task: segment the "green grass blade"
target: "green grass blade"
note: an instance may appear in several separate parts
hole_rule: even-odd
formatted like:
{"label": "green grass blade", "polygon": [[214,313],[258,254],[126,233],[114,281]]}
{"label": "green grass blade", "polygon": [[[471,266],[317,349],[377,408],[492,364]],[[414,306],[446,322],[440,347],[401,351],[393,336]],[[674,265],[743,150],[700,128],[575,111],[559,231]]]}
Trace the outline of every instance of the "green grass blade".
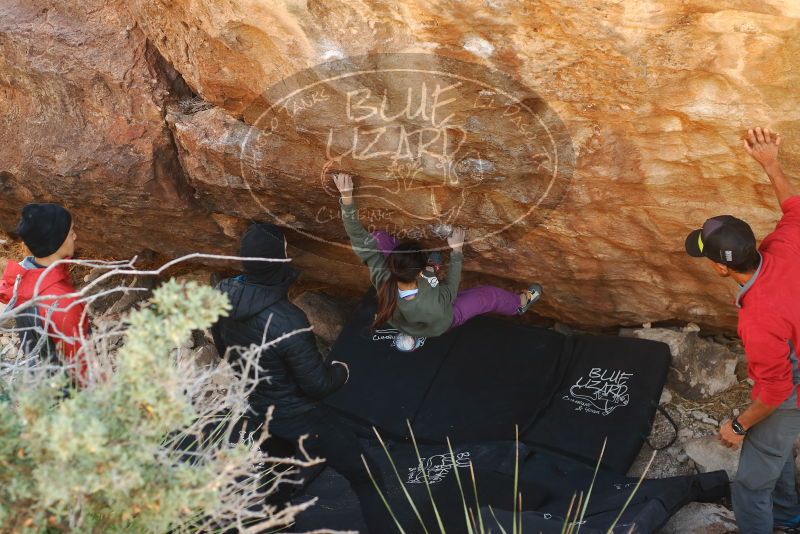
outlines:
{"label": "green grass blade", "polygon": [[583,506],[577,519],[578,521],[578,526],[575,534],[579,534],[586,513],[598,472],[600,468],[606,447],[607,443],[607,436],[603,443],[590,486],[587,493]]}
{"label": "green grass blade", "polygon": [[518,490],[519,460],[519,429],[518,425],[515,425],[515,465],[513,491],[513,498],[511,510],[512,510],[512,533],[517,534],[517,518],[516,505]]}
{"label": "green grass blade", "polygon": [[577,526],[578,520],[580,516],[580,512],[583,507],[583,503],[585,502],[584,497],[584,493],[581,491],[578,496],[578,500],[577,505],[575,511],[574,517],[571,521],[569,526],[569,530],[570,534],[574,534]]}
{"label": "green grass blade", "polygon": [[459,471],[454,454],[454,452],[449,437],[447,437],[446,440],[457,483],[462,502],[466,525],[467,525],[467,534],[473,534],[473,530],[469,515],[468,506],[462,484],[460,478]]}
{"label": "green grass blade", "polygon": [[400,486],[412,510],[419,521],[424,533],[429,534],[420,513],[406,487],[405,483],[400,475],[395,463],[384,441],[375,427],[372,428],[377,437],[388,459]]}
{"label": "green grass blade", "polygon": [[568,534],[569,532],[570,517],[571,517],[576,497],[577,495],[573,494],[565,516],[564,522],[562,524],[561,534]]}
{"label": "green grass blade", "polygon": [[418,465],[422,473],[425,484],[439,528],[442,534],[446,534],[441,516],[434,500],[427,475],[427,473],[424,468],[414,433],[409,421],[407,419],[407,424],[418,461]]}
{"label": "green grass blade", "polygon": [[373,484],[383,503],[386,507],[401,534],[406,534],[395,515],[394,512],[388,502],[380,488],[371,471],[364,455],[362,453],[361,458],[363,463],[369,476],[369,477]]}
{"label": "green grass blade", "polygon": [[658,451],[653,451],[651,458],[648,463],[638,481],[631,494],[626,501],[623,507],[608,530],[606,534],[613,534],[613,531],[616,525],[621,518],[630,503],[638,490],[640,486],[651,466],[651,465],[655,458]]}
{"label": "green grass blade", "polygon": [[493,509],[490,505],[488,508],[497,525],[501,532],[501,534],[507,534],[507,532],[497,518]]}
{"label": "green grass blade", "polygon": [[477,484],[473,466],[471,460],[469,466],[473,490],[475,502],[478,518],[478,526],[480,534],[484,534],[485,533],[483,520],[480,511],[480,507],[478,495]]}
{"label": "green grass blade", "polygon": [[[472,523],[473,529],[477,529],[477,524],[473,510],[470,507],[469,511],[469,515]],[[479,532],[479,534],[484,534],[483,532]],[[477,513],[480,513],[479,509]]]}

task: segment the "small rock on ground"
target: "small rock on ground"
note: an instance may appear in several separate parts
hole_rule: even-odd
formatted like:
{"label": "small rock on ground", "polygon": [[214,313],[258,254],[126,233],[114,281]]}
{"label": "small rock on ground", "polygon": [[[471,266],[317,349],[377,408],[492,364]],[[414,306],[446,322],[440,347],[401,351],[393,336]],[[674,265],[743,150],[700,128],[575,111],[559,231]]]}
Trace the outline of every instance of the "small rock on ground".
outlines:
{"label": "small rock on ground", "polygon": [[717,504],[693,502],[685,506],[673,516],[665,526],[660,530],[658,534],[725,534],[738,532],[733,512],[723,506]]}
{"label": "small rock on ground", "polygon": [[697,328],[691,325],[683,329],[657,328],[644,328],[631,331],[626,330],[621,333],[635,337],[662,342],[669,346],[672,358],[668,379],[669,386],[687,399],[701,400],[722,392],[737,384],[736,368],[741,357],[728,346],[699,336]]}
{"label": "small rock on ground", "polygon": [[725,446],[714,436],[709,436],[688,441],[684,446],[687,454],[695,463],[701,472],[707,472],[719,470],[723,470],[727,471],[730,478],[733,479],[738,468],[740,449],[733,450]]}

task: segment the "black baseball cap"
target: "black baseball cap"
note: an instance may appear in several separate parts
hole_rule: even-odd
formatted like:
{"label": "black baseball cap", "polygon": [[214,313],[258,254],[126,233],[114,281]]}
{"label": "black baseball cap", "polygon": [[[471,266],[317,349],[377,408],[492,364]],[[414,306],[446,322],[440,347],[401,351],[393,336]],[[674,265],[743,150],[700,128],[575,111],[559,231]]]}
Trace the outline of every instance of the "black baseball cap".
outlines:
{"label": "black baseball cap", "polygon": [[722,215],[707,219],[701,228],[690,233],[686,238],[685,247],[688,254],[693,257],[706,257],[717,263],[729,266],[737,266],[742,264],[752,257],[756,250],[756,239],[751,227],[745,222],[730,215]]}

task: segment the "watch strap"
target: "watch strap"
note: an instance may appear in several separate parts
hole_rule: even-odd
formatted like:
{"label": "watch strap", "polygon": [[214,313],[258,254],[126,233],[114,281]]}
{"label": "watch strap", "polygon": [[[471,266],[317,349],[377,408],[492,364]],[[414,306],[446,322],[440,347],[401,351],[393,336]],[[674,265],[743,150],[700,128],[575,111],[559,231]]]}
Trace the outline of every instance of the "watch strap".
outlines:
{"label": "watch strap", "polygon": [[747,434],[747,432],[738,420],[738,417],[736,417],[731,421],[731,426],[735,434],[743,436]]}

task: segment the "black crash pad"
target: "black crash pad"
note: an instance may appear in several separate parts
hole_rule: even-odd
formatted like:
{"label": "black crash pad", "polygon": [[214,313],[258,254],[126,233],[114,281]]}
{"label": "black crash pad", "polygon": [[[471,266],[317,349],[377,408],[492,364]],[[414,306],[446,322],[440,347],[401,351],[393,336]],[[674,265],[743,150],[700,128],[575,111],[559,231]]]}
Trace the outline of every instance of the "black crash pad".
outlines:
{"label": "black crash pad", "polygon": [[[385,482],[385,494],[394,514],[406,533],[423,532],[419,520],[408,502],[403,487],[412,498],[428,531],[438,531],[431,495],[447,532],[467,532],[461,488],[464,492],[466,504],[476,514],[480,506],[487,531],[499,532],[498,523],[511,533],[513,495],[514,471],[518,473],[518,490],[522,495],[524,533],[560,533],[572,496],[579,492],[588,492],[595,469],[573,458],[535,450],[522,444],[517,448],[513,442],[484,443],[454,444],[453,458],[447,448],[439,445],[420,446],[421,464],[410,444],[392,444],[389,451],[400,475],[399,481],[383,449],[374,446],[369,449],[370,456],[377,461]],[[724,471],[697,475],[643,481],[614,532],[652,533],[683,505],[693,500],[714,500],[727,494],[728,479]],[[305,498],[316,497],[320,500],[314,507],[300,515],[293,530],[302,531],[323,528],[366,532],[358,507],[358,502],[345,479],[329,467],[307,487]],[[635,487],[637,481],[602,469],[597,475],[581,532],[598,533],[607,531]],[[468,463],[475,472],[478,499],[476,504]],[[431,496],[424,483],[423,469],[429,481]]]}
{"label": "black crash pad", "polygon": [[[419,522],[405,494],[407,490],[426,525],[436,530],[437,519],[425,482],[426,477],[438,512],[444,522],[447,532],[459,532],[459,526],[463,525],[463,508],[459,486],[459,477],[470,506],[477,512],[469,467],[471,463],[477,480],[478,500],[482,505],[510,507],[514,501],[513,476],[516,450],[513,442],[485,443],[472,443],[462,446],[454,445],[452,458],[446,445],[424,445],[420,447],[421,464],[413,447],[409,443],[391,444],[389,452],[402,480],[398,479],[385,452],[381,447],[362,442],[385,480],[384,492],[395,516],[406,532],[421,532]],[[320,498],[318,504],[308,512],[301,515],[293,530],[302,531],[322,528],[365,531],[358,506],[351,506],[357,501],[346,480],[327,467],[307,488],[306,495]],[[520,491],[523,495],[525,509],[535,509],[547,499],[547,491],[534,480],[521,482]]]}
{"label": "black crash pad", "polygon": [[373,331],[368,327],[375,311],[374,295],[371,291],[357,308],[332,349],[331,358],[347,362],[351,370],[351,381],[324,402],[368,430],[374,425],[385,437],[401,440],[408,436],[406,421],[410,422],[418,440],[423,443],[443,443],[447,437],[456,442],[513,440],[517,426],[523,442],[576,457],[594,466],[604,439],[609,439],[603,465],[621,474],[627,471],[649,432],[666,377],[671,354],[665,344],[644,340],[601,336],[567,337],[551,330],[521,325],[511,321],[485,316],[477,317],[440,337],[427,339],[421,349],[407,354],[392,347],[393,330],[387,328]]}
{"label": "black crash pad", "polygon": [[600,336],[580,336],[570,339],[569,363],[549,406],[523,436],[524,442],[558,452],[573,455],[593,465],[599,456],[604,439],[608,439],[603,460],[605,466],[619,473],[625,473],[632,463],[650,432],[660,396],[665,383],[671,357],[668,347],[662,343],[631,338]]}
{"label": "black crash pad", "polygon": [[563,335],[546,329],[529,327],[490,317],[480,317],[468,322],[458,329],[456,338],[433,381],[412,423],[417,439],[441,443],[448,437],[456,442],[488,440],[515,440],[515,424],[522,430],[531,424],[547,404],[552,393],[552,384],[557,383],[564,371],[560,367],[565,340]]}
{"label": "black crash pad", "polygon": [[369,327],[375,312],[374,294],[372,290],[355,310],[331,349],[330,358],[345,362],[349,365],[351,378],[345,386],[325,400],[328,405],[367,427],[375,425],[384,437],[403,439],[408,433],[406,421],[413,421],[431,385],[448,354],[458,332],[452,331],[443,336],[426,340],[425,344],[414,352],[404,353],[394,348],[393,341],[397,331],[387,327],[374,331]]}

